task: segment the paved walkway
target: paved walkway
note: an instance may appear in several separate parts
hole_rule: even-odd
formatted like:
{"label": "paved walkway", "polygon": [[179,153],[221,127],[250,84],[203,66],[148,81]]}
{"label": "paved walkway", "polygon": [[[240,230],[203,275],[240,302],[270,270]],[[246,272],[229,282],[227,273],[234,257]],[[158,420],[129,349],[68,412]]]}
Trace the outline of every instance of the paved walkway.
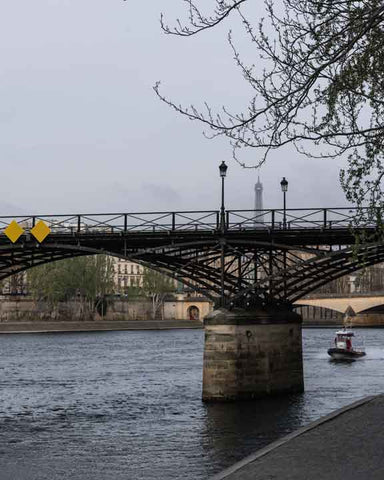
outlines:
{"label": "paved walkway", "polygon": [[291,434],[252,455],[216,476],[211,480],[337,480],[384,480],[384,394],[376,397],[370,397],[338,411]]}

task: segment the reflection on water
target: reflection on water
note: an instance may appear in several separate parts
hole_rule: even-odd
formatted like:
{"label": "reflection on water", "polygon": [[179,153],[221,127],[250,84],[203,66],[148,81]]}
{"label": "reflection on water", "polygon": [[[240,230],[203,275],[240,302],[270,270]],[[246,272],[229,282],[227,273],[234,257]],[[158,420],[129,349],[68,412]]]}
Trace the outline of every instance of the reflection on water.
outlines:
{"label": "reflection on water", "polygon": [[[238,404],[220,405],[208,404],[206,414],[206,436],[212,439],[211,448],[215,455],[215,463],[223,465],[231,465],[246,455],[269,443],[284,434],[301,427],[301,411],[302,395],[293,395],[287,398],[277,398],[265,399],[254,402],[244,402],[239,406]],[[238,455],[240,450],[244,451],[242,455]]]}
{"label": "reflection on water", "polygon": [[308,329],[303,331],[304,343],[304,365],[306,390],[304,394],[233,404],[202,404],[201,397],[203,331],[114,332],[32,335],[0,335],[0,448],[1,480],[67,480],[107,480],[204,479],[285,434],[333,410],[364,396],[384,392],[384,377],[382,373],[384,330],[376,329],[359,330],[365,337],[367,357],[352,363],[337,363],[329,361],[326,351],[334,333],[331,329]]}

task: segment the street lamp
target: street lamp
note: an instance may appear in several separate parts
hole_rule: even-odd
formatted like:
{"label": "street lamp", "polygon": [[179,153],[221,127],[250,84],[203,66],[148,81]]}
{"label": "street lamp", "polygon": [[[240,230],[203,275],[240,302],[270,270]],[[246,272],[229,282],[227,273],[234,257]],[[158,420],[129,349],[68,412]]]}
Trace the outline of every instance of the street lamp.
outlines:
{"label": "street lamp", "polygon": [[220,227],[222,232],[224,233],[225,229],[225,217],[224,196],[224,179],[227,175],[228,166],[224,163],[226,162],[221,162],[221,164],[219,167],[220,174],[221,180],[221,199],[220,220]]}
{"label": "street lamp", "polygon": [[[225,217],[224,194],[224,181],[228,167],[223,160],[219,167],[220,176],[222,181],[222,191],[221,202],[220,221],[220,225],[221,233],[224,234],[226,226],[225,223]],[[221,276],[220,274],[221,280],[221,306],[224,307],[225,303],[225,241],[223,237],[221,240]]]}
{"label": "street lamp", "polygon": [[225,229],[225,217],[224,196],[224,181],[228,167],[225,163],[223,160],[219,167],[220,176],[222,180],[222,187],[221,204],[220,225],[222,233],[224,233]]}
{"label": "street lamp", "polygon": [[288,182],[284,176],[282,180],[280,183],[282,192],[283,192],[283,227],[285,230],[286,226],[286,193],[288,189]]}

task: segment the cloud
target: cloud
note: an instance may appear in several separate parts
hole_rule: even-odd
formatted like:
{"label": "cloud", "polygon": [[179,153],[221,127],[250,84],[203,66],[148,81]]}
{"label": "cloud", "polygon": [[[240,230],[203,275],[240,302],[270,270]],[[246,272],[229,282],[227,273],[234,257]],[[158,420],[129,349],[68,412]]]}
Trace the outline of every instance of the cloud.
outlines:
{"label": "cloud", "polygon": [[146,183],[142,185],[142,189],[146,195],[149,195],[155,200],[166,203],[172,203],[180,201],[181,197],[179,193],[173,188],[167,185],[163,185],[150,183]]}
{"label": "cloud", "polygon": [[9,216],[28,215],[35,212],[28,211],[28,208],[21,207],[15,204],[6,202],[4,201],[0,201],[0,215]]}

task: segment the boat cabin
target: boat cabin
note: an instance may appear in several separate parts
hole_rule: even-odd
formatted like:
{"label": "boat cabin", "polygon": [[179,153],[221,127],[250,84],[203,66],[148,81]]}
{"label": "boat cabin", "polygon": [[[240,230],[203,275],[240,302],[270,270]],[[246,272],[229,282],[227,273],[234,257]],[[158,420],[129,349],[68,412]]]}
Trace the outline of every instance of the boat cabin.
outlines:
{"label": "boat cabin", "polygon": [[350,331],[344,330],[340,331],[336,331],[335,343],[335,347],[338,348],[342,349],[351,350],[352,348],[352,338],[354,335],[354,333]]}

